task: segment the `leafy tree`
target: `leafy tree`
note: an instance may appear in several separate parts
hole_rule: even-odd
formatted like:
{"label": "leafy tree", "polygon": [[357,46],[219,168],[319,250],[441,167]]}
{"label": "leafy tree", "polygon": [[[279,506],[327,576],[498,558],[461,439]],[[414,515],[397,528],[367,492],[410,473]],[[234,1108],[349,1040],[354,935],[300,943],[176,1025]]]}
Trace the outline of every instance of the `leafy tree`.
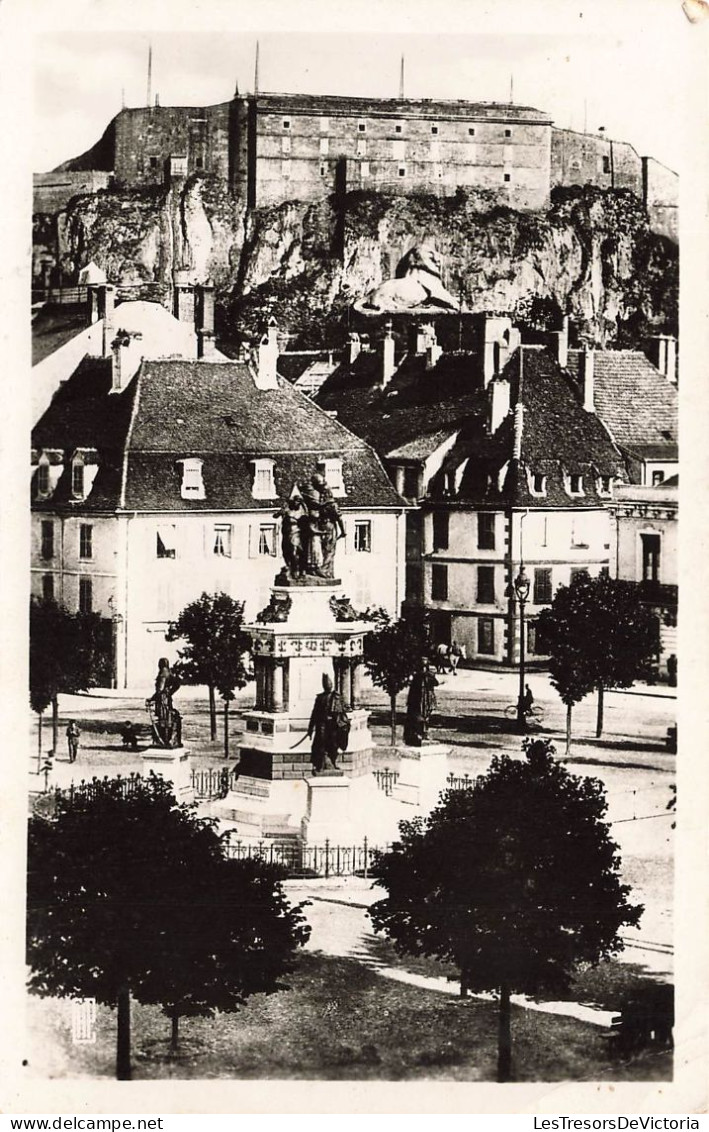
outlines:
{"label": "leafy tree", "polygon": [[432,955],[454,961],[461,973],[461,991],[496,991],[499,1001],[498,1080],[507,1081],[511,1074],[510,994],[565,990],[579,962],[596,963],[623,949],[620,926],[638,923],[643,908],[628,902],[629,887],[620,883],[620,859],[604,818],[607,807],[603,785],[597,779],[574,776],[554,760],[554,748],[548,740],[524,740],[525,760],[495,755],[490,770],[469,789],[448,791],[428,818],[400,823],[401,840],[379,858],[376,868],[378,882],[389,895],[372,906],[370,913],[376,930],[388,933],[400,953]]}
{"label": "leafy tree", "polygon": [[579,574],[569,586],[558,588],[550,609],[543,611],[537,624],[551,656],[550,667],[554,683],[568,704],[569,688],[575,691],[597,689],[598,697],[596,736],[601,737],[603,728],[604,689],[630,686],[637,679],[649,674],[651,661],[657,649],[658,633],[656,619],[649,607],[643,603],[641,590],[635,583],[611,578],[605,570],[597,577]]}
{"label": "leafy tree", "polygon": [[41,728],[42,714],[51,704],[52,710],[52,745],[54,750],[58,750],[58,695],[83,691],[100,683],[104,670],[103,641],[103,623],[98,614],[71,613],[51,599],[32,599],[30,606],[30,704],[39,715]]}
{"label": "leafy tree", "polygon": [[[187,605],[168,629],[167,640],[186,640],[186,646],[178,651],[180,659],[175,667],[176,672],[185,684],[206,684],[209,693],[210,735],[213,742],[217,736],[215,691],[219,690],[225,700],[225,729],[228,725],[228,701],[234,698],[234,689],[244,687],[249,677],[241,658],[250,647],[250,637],[243,629],[244,605],[223,592],[212,594],[203,592],[200,598]],[[228,754],[228,732],[225,730],[225,751]]]}
{"label": "leafy tree", "polygon": [[411,611],[400,619],[392,622],[384,622],[378,630],[367,635],[364,646],[364,664],[375,685],[384,689],[390,697],[391,744],[396,745],[396,703],[398,694],[410,681],[419,668],[421,657],[431,650],[431,635],[428,615],[421,611]]}
{"label": "leafy tree", "polygon": [[53,819],[30,818],[28,892],[28,956],[31,991],[43,995],[90,996],[117,1010],[117,1077],[130,1078],[130,1000],[161,1005],[172,1021],[172,1046],[177,1044],[179,1018],[184,1015],[211,1015],[215,1010],[234,1011],[253,992],[276,990],[278,977],[290,969],[295,951],[310,935],[299,907],[289,908],[280,885],[278,869],[261,862],[225,860],[222,844],[211,821],[197,818],[192,807],[178,806],[169,784],[155,776],[132,783],[130,792],[118,779],[95,784],[91,792],[58,796]]}

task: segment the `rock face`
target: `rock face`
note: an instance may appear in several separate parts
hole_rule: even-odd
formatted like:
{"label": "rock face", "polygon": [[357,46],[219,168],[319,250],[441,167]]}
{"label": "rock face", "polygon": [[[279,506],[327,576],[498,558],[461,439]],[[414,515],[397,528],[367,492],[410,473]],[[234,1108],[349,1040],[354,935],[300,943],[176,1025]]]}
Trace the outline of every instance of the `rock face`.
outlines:
{"label": "rock face", "polygon": [[395,274],[396,266],[410,248],[429,239],[442,259],[442,284],[466,309],[503,311],[523,319],[531,310],[571,314],[585,339],[600,344],[632,344],[634,337],[651,331],[677,333],[678,257],[676,245],[651,231],[641,202],[630,191],[589,188],[556,189],[551,206],[546,212],[521,213],[499,206],[482,194],[458,193],[454,198],[400,197],[355,193],[338,202],[292,202],[247,213],[219,179],[203,177],[163,188],[101,192],[73,199],[57,220],[57,250],[61,268],[69,276],[93,259],[114,280],[125,283],[169,283],[174,268],[186,268],[196,282],[213,277],[221,307],[224,331],[254,335],[271,313],[299,347],[341,344],[347,309]]}

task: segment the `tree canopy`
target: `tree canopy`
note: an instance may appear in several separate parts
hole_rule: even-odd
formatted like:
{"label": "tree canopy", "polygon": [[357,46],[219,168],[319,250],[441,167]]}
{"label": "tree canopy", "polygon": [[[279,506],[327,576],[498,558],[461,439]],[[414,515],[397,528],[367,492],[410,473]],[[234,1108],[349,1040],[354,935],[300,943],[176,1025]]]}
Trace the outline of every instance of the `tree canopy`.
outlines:
{"label": "tree canopy", "polygon": [[399,692],[408,685],[415,673],[419,670],[421,657],[429,652],[432,646],[429,618],[425,613],[416,610],[395,621],[385,621],[378,630],[367,635],[364,644],[364,661],[365,667],[375,685],[384,689],[390,697],[391,707],[391,744],[396,744],[396,699]]}
{"label": "tree canopy", "polygon": [[622,949],[619,927],[637,923],[643,908],[628,902],[630,889],[621,882],[618,849],[604,820],[607,807],[603,785],[597,779],[574,776],[554,760],[554,748],[548,740],[524,740],[525,760],[495,755],[489,772],[468,789],[448,791],[429,817],[399,824],[401,840],[378,859],[376,879],[387,891],[387,897],[372,906],[370,913],[376,930],[387,932],[400,952],[451,959],[461,971],[461,990],[496,991],[500,1002],[499,1080],[507,1080],[510,1072],[509,994],[564,990],[579,962],[595,963]]}
{"label": "tree canopy", "polygon": [[103,647],[103,623],[98,614],[71,613],[51,599],[32,599],[30,607],[30,702],[33,710],[41,715],[51,703],[53,710],[53,747],[57,746],[58,695],[79,692],[98,685],[105,674],[105,659]]}
{"label": "tree canopy", "polygon": [[277,989],[277,978],[289,969],[296,950],[310,935],[299,907],[290,908],[281,889],[279,870],[262,862],[227,860],[212,821],[197,818],[192,807],[178,806],[170,786],[156,776],[131,783],[130,792],[120,780],[108,780],[90,794],[58,795],[54,818],[30,818],[28,901],[28,961],[32,971],[29,988],[41,995],[89,996],[118,1010],[117,1068],[120,1079],[130,1076],[129,1015],[131,995],[141,1003],[159,1004],[172,1020],[175,1044],[179,1016],[235,1010],[251,993]]}
{"label": "tree canopy", "polygon": [[166,639],[173,641],[183,640],[187,643],[179,652],[179,660],[175,667],[176,673],[185,684],[205,684],[209,690],[211,739],[216,739],[216,712],[214,694],[217,689],[225,700],[225,749],[228,754],[228,704],[237,689],[245,686],[251,677],[243,660],[251,645],[250,635],[244,631],[244,603],[237,601],[223,592],[211,594],[204,592],[199,598],[185,606],[176,621],[170,624]]}
{"label": "tree canopy", "polygon": [[647,676],[658,644],[658,630],[655,616],[642,599],[642,593],[636,583],[611,578],[605,570],[597,577],[579,574],[568,587],[559,587],[550,608],[542,611],[537,622],[539,638],[550,657],[549,665],[552,681],[568,709],[595,688],[599,695],[597,735],[601,736],[603,725],[603,692],[605,688],[628,687],[637,679]]}

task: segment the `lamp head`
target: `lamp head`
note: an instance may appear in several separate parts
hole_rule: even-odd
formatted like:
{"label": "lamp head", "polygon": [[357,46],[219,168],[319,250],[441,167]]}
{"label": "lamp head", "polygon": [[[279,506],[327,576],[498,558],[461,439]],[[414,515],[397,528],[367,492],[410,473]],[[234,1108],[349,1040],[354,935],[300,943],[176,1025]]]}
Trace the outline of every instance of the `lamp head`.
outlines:
{"label": "lamp head", "polygon": [[526,574],[524,564],[521,564],[519,573],[514,581],[514,590],[518,601],[522,603],[528,599],[531,585],[530,580]]}

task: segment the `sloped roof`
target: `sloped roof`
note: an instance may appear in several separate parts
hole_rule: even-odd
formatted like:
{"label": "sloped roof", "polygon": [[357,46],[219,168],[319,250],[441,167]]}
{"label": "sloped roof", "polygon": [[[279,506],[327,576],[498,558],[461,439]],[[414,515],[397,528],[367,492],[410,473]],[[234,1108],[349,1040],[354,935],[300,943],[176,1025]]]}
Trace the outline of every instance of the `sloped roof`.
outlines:
{"label": "sloped roof", "polygon": [[[258,390],[248,364],[177,360],[146,361],[123,393],[110,393],[110,363],[85,361],[59,392],[33,432],[34,448],[62,448],[68,461],[76,447],[93,447],[99,452],[99,470],[89,497],[81,503],[81,509],[108,509],[192,511],[269,507],[269,501],[254,500],[251,489],[253,457],[273,457],[275,484],[280,498],[289,495],[294,482],[312,474],[318,457],[342,457],[346,497],[339,501],[342,507],[398,507],[403,505],[372,449],[281,378],[275,390]],[[206,499],[182,500],[180,459],[196,456],[202,460]],[[66,467],[50,500],[35,505],[51,509],[70,500],[70,466]],[[122,472],[126,497],[121,505]]]}
{"label": "sloped roof", "polygon": [[[594,401],[597,413],[608,427],[616,443],[624,448],[640,450],[644,446],[676,446],[678,434],[678,393],[676,387],[654,367],[642,352],[631,350],[596,351],[594,355]],[[568,369],[578,380],[580,375],[580,351],[569,351]]]}
{"label": "sloped roof", "polygon": [[446,353],[441,356],[436,366],[427,371],[424,355],[407,354],[401,359],[397,370],[385,388],[381,386],[381,361],[377,351],[362,351],[352,363],[343,362],[325,383],[315,399],[324,409],[337,411],[337,419],[373,446],[382,457],[424,458],[448,436],[458,430],[469,416],[484,411],[485,395],[475,369],[474,356],[468,353]]}

